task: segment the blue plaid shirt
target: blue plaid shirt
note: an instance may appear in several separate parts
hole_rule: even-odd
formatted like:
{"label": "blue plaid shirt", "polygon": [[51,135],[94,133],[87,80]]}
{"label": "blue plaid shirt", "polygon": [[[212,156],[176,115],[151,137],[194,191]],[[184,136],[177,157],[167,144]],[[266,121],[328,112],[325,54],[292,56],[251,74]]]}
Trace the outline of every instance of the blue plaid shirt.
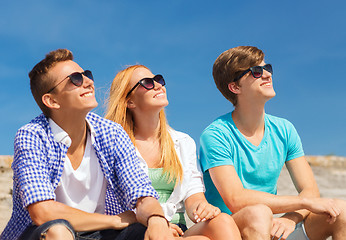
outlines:
{"label": "blue plaid shirt", "polygon": [[[26,208],[31,204],[41,201],[55,199],[55,190],[61,178],[64,166],[64,158],[69,147],[64,144],[55,140],[47,118],[42,114],[26,125],[19,129],[16,135],[14,145],[14,159],[12,167],[14,173],[13,180],[13,209],[11,218],[0,237],[0,240],[13,240],[18,238],[21,234],[32,222],[29,214]],[[147,176],[140,167],[138,159],[133,145],[127,134],[120,125],[111,121],[105,119],[93,113],[90,113],[86,116],[89,123],[93,128],[95,142],[93,144],[94,148],[107,183],[107,188],[105,204],[105,213],[109,215],[115,215],[134,208],[139,197],[147,196],[158,197]]]}

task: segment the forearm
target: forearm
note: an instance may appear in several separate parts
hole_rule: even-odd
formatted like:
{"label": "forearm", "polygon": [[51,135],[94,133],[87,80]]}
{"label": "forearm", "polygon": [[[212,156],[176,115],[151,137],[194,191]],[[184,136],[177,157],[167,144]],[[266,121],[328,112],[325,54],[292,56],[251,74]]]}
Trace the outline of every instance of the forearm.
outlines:
{"label": "forearm", "polygon": [[189,218],[194,222],[196,222],[195,215],[194,213],[197,208],[197,206],[201,204],[203,202],[207,202],[203,193],[198,193],[194,194],[188,198],[187,198],[185,202],[185,206],[186,212]]}
{"label": "forearm", "polygon": [[[304,197],[306,196],[279,196],[263,192],[252,190],[246,189],[242,189],[244,190],[239,191],[235,194],[230,195],[232,196],[227,197],[225,202],[228,207],[232,212],[236,212],[245,207],[256,204],[262,204],[266,205],[271,209],[274,214],[292,212],[307,208],[308,207],[308,203]],[[304,216],[306,215],[303,210]]]}
{"label": "forearm", "polygon": [[[283,215],[282,217],[284,217],[290,219],[295,222],[298,223],[302,221],[309,215],[310,211],[305,209],[300,209],[302,210],[297,210],[293,212],[289,212]],[[304,190],[300,192],[299,196],[303,198],[309,198],[320,197],[320,195],[317,186],[316,188],[310,189],[304,189]]]}
{"label": "forearm", "polygon": [[142,223],[143,225],[147,226],[148,220],[148,219],[151,215],[156,214],[163,216],[164,216],[164,213],[161,206],[158,201],[154,198],[150,197],[144,197],[139,199],[138,200],[136,206],[136,215],[138,222]]}
{"label": "forearm", "polygon": [[35,224],[40,225],[45,222],[50,221],[56,219],[64,219],[70,222],[70,223],[76,231],[89,231],[107,229],[122,229],[126,227],[135,221],[134,213],[125,212],[121,214],[117,215],[107,215],[95,213],[88,213],[75,208],[70,207],[64,204],[51,200],[48,201],[40,202],[30,205],[28,209],[31,217]]}

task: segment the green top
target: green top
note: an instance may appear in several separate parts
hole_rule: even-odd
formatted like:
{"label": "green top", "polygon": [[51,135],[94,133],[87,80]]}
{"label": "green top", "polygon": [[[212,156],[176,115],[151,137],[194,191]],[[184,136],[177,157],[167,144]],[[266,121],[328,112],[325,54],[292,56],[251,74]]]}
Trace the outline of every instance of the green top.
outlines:
{"label": "green top", "polygon": [[[163,174],[163,168],[149,168],[148,171],[149,177],[155,190],[157,191],[160,198],[159,197],[159,202],[162,203],[166,203],[173,191],[175,186],[175,181],[172,181],[168,183],[168,175],[167,173]],[[184,213],[175,213],[173,217],[172,218],[171,223],[178,224],[178,223],[187,225],[184,217]]]}

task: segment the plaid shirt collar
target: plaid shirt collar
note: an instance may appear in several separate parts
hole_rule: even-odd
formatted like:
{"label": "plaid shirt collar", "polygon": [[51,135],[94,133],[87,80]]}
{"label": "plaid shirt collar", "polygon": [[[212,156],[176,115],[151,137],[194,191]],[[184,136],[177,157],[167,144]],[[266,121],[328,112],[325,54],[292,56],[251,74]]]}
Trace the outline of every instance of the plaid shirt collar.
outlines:
{"label": "plaid shirt collar", "polygon": [[[66,145],[67,148],[71,146],[72,141],[67,132],[64,131],[59,125],[55,123],[53,119],[49,118],[48,120],[49,124],[50,129],[51,128],[54,138],[55,141],[63,144]],[[96,133],[94,128],[88,119],[86,119],[86,122],[91,135],[91,142],[94,146],[95,141]]]}

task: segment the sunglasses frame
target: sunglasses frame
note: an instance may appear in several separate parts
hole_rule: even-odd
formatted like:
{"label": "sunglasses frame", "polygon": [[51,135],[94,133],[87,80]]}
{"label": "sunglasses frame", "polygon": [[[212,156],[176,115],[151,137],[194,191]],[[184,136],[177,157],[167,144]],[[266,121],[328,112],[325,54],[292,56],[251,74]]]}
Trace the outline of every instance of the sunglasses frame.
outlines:
{"label": "sunglasses frame", "polygon": [[[139,85],[140,85],[146,89],[146,90],[150,90],[154,88],[155,86],[155,85],[154,81],[162,85],[163,86],[167,85],[166,84],[164,79],[162,75],[160,74],[155,75],[154,77],[150,78],[144,78],[138,81],[131,89],[127,94],[126,97],[127,98],[135,88]],[[152,82],[152,87],[147,87],[142,83],[146,80],[151,80]],[[159,81],[162,80],[162,83]],[[159,78],[158,80],[155,78]]]}
{"label": "sunglasses frame", "polygon": [[[250,67],[250,68],[246,70],[232,81],[235,82],[239,80],[246,74],[250,71],[251,71],[251,73],[254,78],[258,78],[262,77],[263,73],[263,70],[265,70],[272,74],[273,74],[273,72],[272,65],[270,64],[266,64],[263,66],[258,66]],[[261,73],[260,76],[256,77],[254,73],[254,69],[256,68],[260,68],[261,69]]]}
{"label": "sunglasses frame", "polygon": [[82,86],[83,84],[84,79],[83,75],[87,77],[93,81],[94,81],[92,73],[90,70],[86,70],[82,72],[75,72],[69,75],[62,80],[48,91],[46,92],[48,93],[52,92],[55,88],[68,78],[70,79],[71,83],[78,87]]}

